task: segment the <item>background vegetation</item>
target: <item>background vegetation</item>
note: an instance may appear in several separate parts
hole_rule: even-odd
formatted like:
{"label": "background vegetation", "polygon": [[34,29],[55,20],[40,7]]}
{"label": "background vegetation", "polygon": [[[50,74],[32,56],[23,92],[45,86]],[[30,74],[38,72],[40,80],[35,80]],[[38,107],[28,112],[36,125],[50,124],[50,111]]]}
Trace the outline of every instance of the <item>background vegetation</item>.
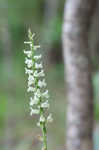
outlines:
{"label": "background vegetation", "polygon": [[[27,86],[26,77],[24,73],[24,56],[23,52],[24,46],[23,42],[27,39],[27,31],[30,26],[32,32],[36,32],[35,42],[41,44],[41,51],[43,55],[43,61],[45,65],[46,77],[47,82],[51,97],[50,96],[51,110],[53,112],[54,122],[49,126],[48,133],[48,145],[49,149],[60,150],[64,149],[65,137],[65,128],[66,96],[66,92],[64,84],[64,69],[62,55],[61,31],[62,27],[63,15],[64,5],[64,1],[54,0],[49,1],[45,0],[20,0],[0,0],[0,150],[39,150],[40,148],[39,135],[41,134],[39,128],[36,127],[36,117],[34,116],[31,118],[29,115],[29,102],[28,95],[26,91]],[[98,123],[99,119],[99,66],[98,57],[99,55],[94,55],[92,52],[93,66],[94,66],[93,75],[94,96],[95,102],[94,106],[95,108],[95,148],[98,150],[99,144],[98,145],[99,135]],[[91,41],[96,41],[95,37],[95,33],[92,32],[91,37]]]}

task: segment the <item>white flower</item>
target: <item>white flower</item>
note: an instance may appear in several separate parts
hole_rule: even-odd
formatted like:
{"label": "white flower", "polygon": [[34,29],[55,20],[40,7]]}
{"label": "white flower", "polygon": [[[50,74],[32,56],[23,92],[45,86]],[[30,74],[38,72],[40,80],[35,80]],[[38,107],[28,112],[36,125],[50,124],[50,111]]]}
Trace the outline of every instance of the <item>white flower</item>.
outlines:
{"label": "white flower", "polygon": [[49,105],[48,100],[40,105],[42,106],[40,107],[45,108],[49,108]]}
{"label": "white flower", "polygon": [[36,96],[40,98],[41,96],[41,94],[40,89],[36,89],[38,90],[33,94]]}
{"label": "white flower", "polygon": [[29,50],[27,51],[24,50],[24,54],[28,55],[26,56],[30,58],[32,55],[32,51]]}
{"label": "white flower", "polygon": [[31,81],[35,81],[34,77],[32,76],[34,75],[29,75],[28,80]]}
{"label": "white flower", "polygon": [[34,77],[38,77],[39,75],[38,71],[36,71],[38,70],[34,71]]}
{"label": "white flower", "polygon": [[41,64],[35,63],[35,68],[38,69],[42,69],[43,67],[43,65]]}
{"label": "white flower", "polygon": [[44,77],[45,75],[43,70],[42,69],[40,73],[39,71],[39,77]]}
{"label": "white flower", "polygon": [[34,50],[38,50],[36,49],[40,48],[40,45],[35,45],[34,48]]}
{"label": "white flower", "polygon": [[38,85],[40,88],[45,87],[46,87],[47,84],[46,83],[44,78],[41,82],[41,80],[38,81]]}
{"label": "white flower", "polygon": [[35,90],[35,88],[29,86],[27,90],[27,92],[34,92]]}
{"label": "white flower", "polygon": [[28,86],[32,85],[33,83],[34,85],[35,80],[33,76],[31,75],[29,75],[28,80]]}
{"label": "white flower", "polygon": [[45,118],[42,114],[40,117],[40,122],[45,122]]}
{"label": "white flower", "polygon": [[42,58],[42,57],[41,53],[40,55],[34,56],[34,59],[37,60]]}
{"label": "white flower", "polygon": [[29,41],[24,41],[24,44],[29,44],[29,45],[33,42]]}
{"label": "white flower", "polygon": [[33,63],[31,59],[26,58],[25,60],[25,64],[27,64],[27,67],[30,68],[33,66]]}
{"label": "white flower", "polygon": [[38,96],[36,95],[34,95],[34,104],[38,104],[38,103],[40,100]]}
{"label": "white flower", "polygon": [[30,104],[29,102],[30,106],[31,106],[35,105],[34,104],[33,98],[31,96],[30,99]]}
{"label": "white flower", "polygon": [[33,48],[33,44],[31,42],[30,46],[31,50]]}
{"label": "white flower", "polygon": [[28,87],[34,84],[34,81],[30,80],[28,82]]}
{"label": "white flower", "polygon": [[39,78],[40,77],[44,77],[45,75],[43,70],[40,71],[42,72],[38,72],[37,69],[34,73],[34,77],[38,77]]}
{"label": "white flower", "polygon": [[43,97],[48,98],[49,98],[48,90],[46,90],[42,95]]}
{"label": "white flower", "polygon": [[31,109],[30,113],[31,117],[33,114],[39,114],[40,111],[38,109],[34,109],[31,107],[29,108]]}
{"label": "white flower", "polygon": [[38,104],[39,100],[39,98],[35,96],[34,95],[34,100],[31,96],[30,99],[30,106],[32,106]]}
{"label": "white flower", "polygon": [[34,71],[26,68],[25,69],[25,73],[28,74],[32,74],[33,72]]}
{"label": "white flower", "polygon": [[52,114],[49,114],[48,118],[47,116],[47,122],[52,122],[53,121]]}

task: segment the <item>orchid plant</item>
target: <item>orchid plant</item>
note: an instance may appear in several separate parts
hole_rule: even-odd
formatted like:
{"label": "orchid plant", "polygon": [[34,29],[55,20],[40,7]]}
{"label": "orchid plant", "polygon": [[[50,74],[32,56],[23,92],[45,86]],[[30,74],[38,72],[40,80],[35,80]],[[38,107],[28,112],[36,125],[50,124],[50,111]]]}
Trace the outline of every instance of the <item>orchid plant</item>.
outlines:
{"label": "orchid plant", "polygon": [[47,88],[46,89],[47,85],[45,79],[45,75],[42,62],[41,59],[42,59],[42,55],[40,54],[37,55],[37,49],[41,47],[38,45],[34,45],[34,38],[35,34],[32,34],[30,29],[29,28],[28,35],[29,41],[27,41],[23,42],[29,46],[29,50],[24,50],[24,54],[26,55],[25,62],[26,66],[25,68],[25,72],[28,76],[28,81],[27,92],[31,92],[32,96],[31,95],[29,104],[30,108],[30,115],[32,116],[34,114],[39,115],[39,119],[37,123],[37,127],[38,125],[42,130],[42,139],[43,145],[42,150],[47,150],[47,123],[53,121],[52,115],[50,112],[50,114],[46,116],[47,113],[46,112],[49,108],[49,103],[48,98],[49,100],[49,94]]}

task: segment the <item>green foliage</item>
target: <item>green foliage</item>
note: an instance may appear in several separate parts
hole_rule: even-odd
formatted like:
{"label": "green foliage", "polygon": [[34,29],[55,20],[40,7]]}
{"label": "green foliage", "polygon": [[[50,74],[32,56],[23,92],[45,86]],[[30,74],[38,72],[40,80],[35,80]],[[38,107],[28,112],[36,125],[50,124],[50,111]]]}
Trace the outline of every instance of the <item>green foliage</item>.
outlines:
{"label": "green foliage", "polygon": [[1,94],[0,93],[0,133],[2,130],[1,129],[4,128],[5,119],[7,108],[7,99],[5,95]]}
{"label": "green foliage", "polygon": [[48,44],[53,44],[60,43],[61,39],[61,34],[62,22],[61,18],[57,17],[53,19],[48,25],[47,29],[45,31],[44,36],[45,34],[44,41],[45,42]]}
{"label": "green foliage", "polygon": [[99,72],[98,72],[94,75],[93,79],[94,93],[94,106],[95,114],[95,118],[98,122],[99,120]]}

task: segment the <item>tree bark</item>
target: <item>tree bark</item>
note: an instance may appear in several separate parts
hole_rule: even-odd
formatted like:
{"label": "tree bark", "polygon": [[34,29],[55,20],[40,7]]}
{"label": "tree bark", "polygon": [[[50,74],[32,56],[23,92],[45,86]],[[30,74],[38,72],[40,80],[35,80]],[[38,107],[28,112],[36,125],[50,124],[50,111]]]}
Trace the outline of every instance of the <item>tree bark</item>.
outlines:
{"label": "tree bark", "polygon": [[67,96],[68,100],[67,105],[67,121],[66,140],[66,150],[93,150],[93,91],[91,77],[91,65],[89,49],[88,40],[88,32],[90,27],[92,15],[94,11],[95,5],[95,0],[66,0],[65,8],[64,13],[63,35],[63,52],[64,60],[66,75],[65,75],[67,83]]}

